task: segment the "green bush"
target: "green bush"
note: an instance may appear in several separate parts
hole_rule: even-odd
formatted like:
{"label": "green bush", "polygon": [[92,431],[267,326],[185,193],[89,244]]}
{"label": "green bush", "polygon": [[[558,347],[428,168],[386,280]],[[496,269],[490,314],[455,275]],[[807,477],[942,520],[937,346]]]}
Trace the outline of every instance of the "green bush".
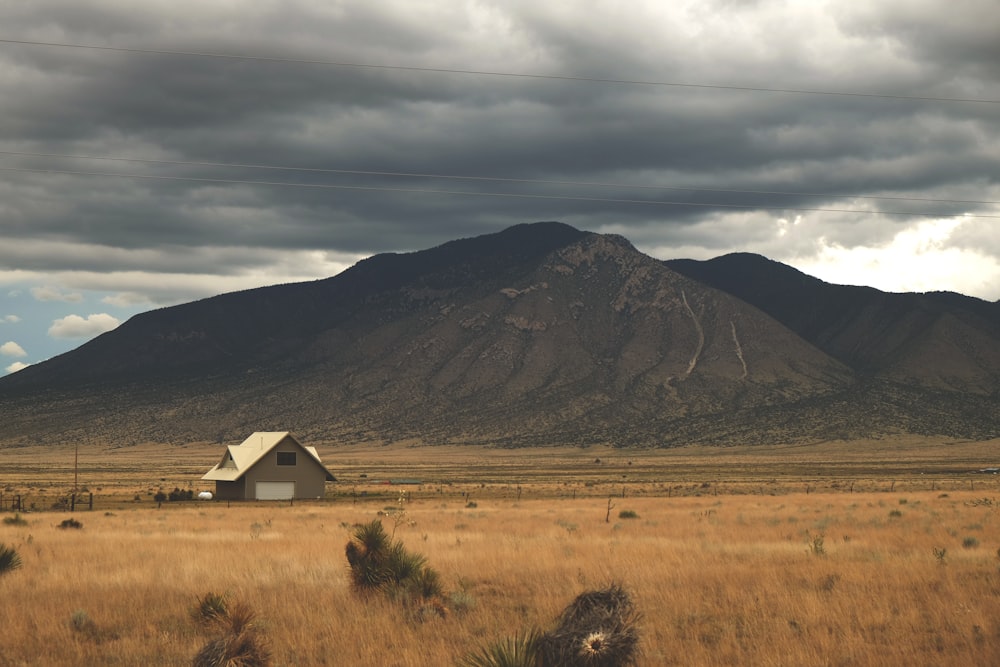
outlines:
{"label": "green bush", "polygon": [[623,519],[636,519],[640,517],[635,511],[631,510],[623,510],[619,512],[618,518]]}
{"label": "green bush", "polygon": [[443,591],[437,572],[430,568],[422,555],[408,551],[401,542],[393,540],[386,532],[381,522],[377,520],[355,527],[352,538],[345,547],[345,552],[350,568],[351,582],[354,589],[359,593],[379,592],[394,597],[404,597],[416,600],[426,600],[442,596]]}
{"label": "green bush", "polygon": [[6,525],[25,526],[29,524],[19,513],[15,513],[15,515],[11,517],[4,517],[3,522]]}
{"label": "green bush", "polygon": [[976,537],[968,536],[963,539],[962,544],[963,548],[970,549],[977,548],[979,545],[979,541]]}

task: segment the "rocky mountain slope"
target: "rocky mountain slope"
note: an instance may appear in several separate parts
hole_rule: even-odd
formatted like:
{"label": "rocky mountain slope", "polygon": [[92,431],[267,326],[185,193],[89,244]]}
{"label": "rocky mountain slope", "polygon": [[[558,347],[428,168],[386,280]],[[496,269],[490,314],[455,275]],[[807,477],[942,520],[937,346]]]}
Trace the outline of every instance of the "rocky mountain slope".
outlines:
{"label": "rocky mountain slope", "polygon": [[[720,279],[698,274],[698,264],[675,266],[646,257],[620,236],[588,234],[557,223],[538,223],[413,253],[377,255],[330,279],[234,293],[142,314],[74,351],[0,379],[0,444],[83,441],[111,444],[239,440],[252,430],[291,430],[311,443],[413,440],[425,443],[462,442],[504,446],[609,443],[621,446],[783,442],[910,432],[976,438],[998,435],[997,367],[988,351],[999,347],[988,314],[947,310],[914,334],[913,317],[883,318],[865,315],[878,307],[845,299],[801,313],[802,304],[765,279],[757,301]],[[778,265],[771,280],[782,282],[785,268]],[[930,357],[941,362],[932,368],[921,360]],[[955,362],[943,362],[943,349]]]}
{"label": "rocky mountain slope", "polygon": [[664,264],[685,275],[725,291],[763,310],[812,344],[846,364],[863,377],[890,380],[909,385],[988,396],[1000,393],[1000,302],[990,302],[950,292],[912,293],[887,293],[868,287],[832,285],[756,254],[736,253],[702,262],[690,260],[670,260]]}

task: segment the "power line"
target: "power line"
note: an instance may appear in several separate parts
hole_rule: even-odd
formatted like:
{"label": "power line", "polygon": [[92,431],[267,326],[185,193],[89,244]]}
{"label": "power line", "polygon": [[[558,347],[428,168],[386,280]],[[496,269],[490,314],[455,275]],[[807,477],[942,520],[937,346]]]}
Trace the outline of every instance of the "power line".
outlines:
{"label": "power line", "polygon": [[127,178],[150,180],[227,184],[338,190],[370,191],[446,195],[547,200],[658,206],[679,206],[749,210],[848,213],[852,214],[910,216],[943,218],[954,217],[1000,219],[1000,215],[957,213],[940,213],[893,211],[869,211],[858,209],[844,209],[817,207],[765,206],[719,203],[654,200],[518,193],[472,191],[328,184],[322,183],[299,183],[276,181],[264,181],[120,173],[110,172],[0,167],[0,171],[10,172]]}
{"label": "power line", "polygon": [[195,57],[293,64],[321,65],[361,69],[405,71],[544,80],[549,80],[660,87],[759,92],[804,95],[814,95],[923,101],[987,104],[1000,104],[1000,100],[987,99],[905,95],[805,89],[777,88],[629,79],[495,71],[378,64],[328,60],[279,57],[199,51],[152,49],[8,39],[0,38],[0,43],[62,48],[94,50],[112,52]]}
{"label": "power line", "polygon": [[204,167],[216,167],[367,176],[418,178],[448,180],[589,187],[647,190],[655,191],[662,190],[700,192],[722,194],[743,194],[877,200],[912,201],[931,203],[970,204],[1000,204],[1000,201],[847,194],[693,187],[683,186],[629,184],[625,183],[496,177],[425,173],[301,167],[276,165],[137,158],[75,154],[43,153],[0,150],[0,155],[70,159],[115,161],[132,163]]}

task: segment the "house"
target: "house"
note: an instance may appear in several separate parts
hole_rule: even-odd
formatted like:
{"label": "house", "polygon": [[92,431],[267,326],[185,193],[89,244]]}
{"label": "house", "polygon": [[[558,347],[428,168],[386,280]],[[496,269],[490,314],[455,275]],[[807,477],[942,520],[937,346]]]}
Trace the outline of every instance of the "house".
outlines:
{"label": "house", "polygon": [[220,462],[201,478],[216,482],[215,498],[225,500],[278,500],[323,497],[326,481],[335,481],[334,477],[321,461],[314,447],[303,446],[288,432],[255,432],[240,444],[228,446]]}

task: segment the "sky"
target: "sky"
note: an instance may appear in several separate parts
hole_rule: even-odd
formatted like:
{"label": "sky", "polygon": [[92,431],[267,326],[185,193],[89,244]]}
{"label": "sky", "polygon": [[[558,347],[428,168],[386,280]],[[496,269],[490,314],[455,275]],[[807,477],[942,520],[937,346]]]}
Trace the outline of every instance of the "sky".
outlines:
{"label": "sky", "polygon": [[950,290],[993,301],[1000,299],[1000,38],[993,0],[651,1],[274,0],[145,0],[37,0],[0,3],[0,375],[70,350],[144,311],[239,289],[332,276],[372,253],[417,250],[527,222],[556,220],[593,232],[621,234],[653,257],[706,259],[736,251],[759,253],[834,283],[870,285],[888,291]]}

